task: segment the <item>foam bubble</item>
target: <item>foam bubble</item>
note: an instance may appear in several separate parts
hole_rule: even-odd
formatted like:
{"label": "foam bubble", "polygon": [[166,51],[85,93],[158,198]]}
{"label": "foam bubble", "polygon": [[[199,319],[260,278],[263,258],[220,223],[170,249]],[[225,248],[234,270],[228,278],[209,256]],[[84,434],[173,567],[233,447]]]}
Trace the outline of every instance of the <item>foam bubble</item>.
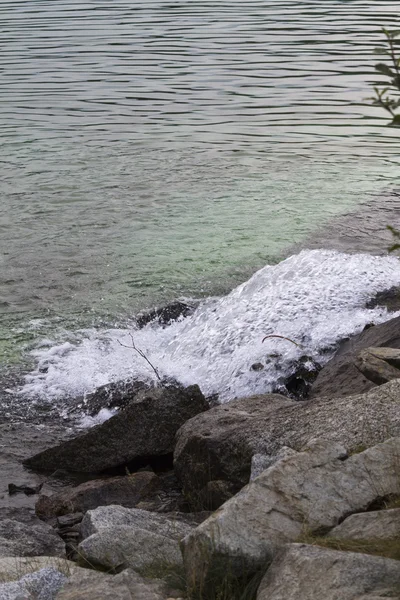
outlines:
{"label": "foam bubble", "polygon": [[[400,263],[397,257],[379,257],[363,254],[349,255],[327,250],[305,250],[276,265],[264,267],[226,296],[203,301],[193,315],[164,328],[150,324],[141,330],[127,329],[89,330],[79,332],[75,341],[47,348],[38,346],[34,352],[38,367],[27,376],[22,394],[58,398],[81,395],[109,382],[135,377],[148,381],[155,380],[153,369],[131,348],[131,334],[136,345],[143,351],[162,376],[174,377],[184,384],[198,383],[205,394],[218,393],[223,401],[245,395],[270,391],[278,379],[293,368],[293,360],[307,353],[322,362],[326,361],[338,340],[363,329],[366,324],[383,322],[392,316],[383,308],[365,309],[365,302],[379,291],[400,284]],[[268,334],[277,334],[291,339],[302,346],[297,347],[286,340],[271,338],[262,343],[262,339]],[[251,365],[258,362],[265,366],[261,371],[251,370]]]}

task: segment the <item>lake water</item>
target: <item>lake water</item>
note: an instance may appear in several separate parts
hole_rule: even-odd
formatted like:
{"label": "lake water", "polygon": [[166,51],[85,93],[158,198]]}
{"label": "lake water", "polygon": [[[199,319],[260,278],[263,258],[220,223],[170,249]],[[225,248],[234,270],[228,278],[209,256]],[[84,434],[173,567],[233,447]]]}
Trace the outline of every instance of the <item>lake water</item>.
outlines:
{"label": "lake water", "polygon": [[0,199],[0,351],[5,366],[22,360],[21,351],[30,351],[43,336],[59,342],[81,327],[121,325],[138,310],[182,296],[201,297],[227,292],[266,264],[274,264],[294,247],[318,239],[321,231],[331,231],[318,244],[330,248],[337,227],[328,227],[345,213],[351,213],[347,238],[359,236],[358,218],[368,220],[361,246],[372,250],[380,228],[371,226],[378,207],[393,224],[399,212],[400,162],[400,131],[388,127],[386,114],[365,101],[375,80],[373,48],[383,41],[381,27],[398,28],[398,10],[394,1],[358,0],[252,0],[244,1],[170,0],[88,0],[3,0],[0,5]]}

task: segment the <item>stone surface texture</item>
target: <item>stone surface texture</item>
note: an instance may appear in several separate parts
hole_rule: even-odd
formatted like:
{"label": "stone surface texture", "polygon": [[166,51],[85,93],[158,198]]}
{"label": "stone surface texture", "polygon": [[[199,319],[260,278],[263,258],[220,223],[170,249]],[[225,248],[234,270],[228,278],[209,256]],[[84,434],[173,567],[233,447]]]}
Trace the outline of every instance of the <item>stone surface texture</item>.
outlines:
{"label": "stone surface texture", "polygon": [[362,540],[383,539],[400,538],[400,508],[395,509],[381,510],[349,515],[341,524],[334,528],[329,532],[328,536],[339,539],[358,539]]}
{"label": "stone surface texture", "polygon": [[151,499],[160,487],[161,481],[152,471],[143,471],[125,476],[86,482],[76,487],[51,496],[41,495],[35,505],[36,513],[41,519],[49,519],[53,517],[77,512],[81,512],[112,504],[118,504],[129,507],[133,507],[140,502]]}
{"label": "stone surface texture", "polygon": [[168,513],[164,514],[154,513],[139,509],[130,509],[116,505],[112,506],[102,507],[87,512],[81,524],[81,532],[84,539],[105,529],[111,529],[117,526],[122,526],[136,527],[163,536],[178,540],[178,541],[190,533],[198,524],[197,522],[192,520],[190,515],[182,513]]}
{"label": "stone surface texture", "polygon": [[44,555],[65,557],[65,544],[52,527],[39,521],[35,525],[30,525],[9,519],[6,519],[0,522],[0,556],[40,556]]}
{"label": "stone surface texture", "polygon": [[51,567],[46,567],[36,572],[23,576],[19,581],[0,584],[0,596],[1,600],[55,600],[59,591],[67,579],[65,575]]}
{"label": "stone surface texture", "polygon": [[377,385],[369,379],[356,367],[355,360],[360,351],[370,347],[386,347],[400,349],[400,316],[383,323],[369,328],[342,344],[334,357],[322,369],[312,387],[309,397],[319,397],[323,396],[338,397],[366,392]]}
{"label": "stone surface texture", "polygon": [[314,441],[303,451],[280,460],[255,479],[186,537],[181,543],[188,580],[194,585],[202,585],[208,578],[217,559],[219,563],[253,571],[272,559],[281,545],[298,540],[305,529],[315,532],[327,531],[335,526],[349,514],[362,511],[381,498],[400,493],[400,480],[397,467],[400,455],[400,438],[394,438],[347,458],[346,451],[340,444]]}
{"label": "stone surface texture", "polygon": [[179,545],[180,540],[194,529],[197,524],[190,522],[182,515],[173,515],[153,513],[138,509],[128,509],[117,506],[99,508],[86,514],[81,525],[83,540],[79,546],[79,554],[90,563],[100,565],[108,569],[115,569],[123,567],[129,567],[139,571],[145,567],[155,564],[182,565],[182,557]]}
{"label": "stone surface texture", "polygon": [[94,427],[80,436],[38,454],[24,461],[25,465],[35,469],[51,470],[60,469],[81,472],[99,472],[114,467],[126,464],[136,459],[164,455],[173,452],[175,433],[182,424],[200,412],[207,410],[208,405],[198,386],[194,385],[187,388],[171,387],[139,392],[127,407],[102,424]]}
{"label": "stone surface texture", "polygon": [[57,596],[57,600],[165,600],[167,597],[167,591],[164,584],[161,581],[144,579],[132,570],[128,569],[115,576],[88,570],[84,570],[71,576]]}
{"label": "stone surface texture", "polygon": [[358,553],[343,552],[300,544],[291,544],[284,547],[282,551],[277,555],[262,581],[257,594],[257,600],[372,600],[380,598],[400,598],[400,561]]}
{"label": "stone surface texture", "polygon": [[175,470],[182,483],[188,499],[196,500],[209,481],[224,480],[232,484],[234,492],[239,491],[250,479],[252,458],[255,454],[264,455],[265,465],[274,458],[284,446],[297,450],[302,448],[312,437],[341,442],[350,452],[361,446],[370,446],[380,442],[390,436],[400,435],[400,380],[395,380],[362,394],[341,398],[317,398],[304,402],[295,402],[278,395],[265,395],[236,400],[198,415],[183,425],[178,432],[174,458]]}
{"label": "stone surface texture", "polygon": [[45,568],[50,567],[62,573],[68,577],[75,572],[82,570],[82,568],[78,566],[73,562],[64,558],[48,556],[37,556],[33,557],[4,557],[0,558],[0,582],[15,581],[26,575]]}

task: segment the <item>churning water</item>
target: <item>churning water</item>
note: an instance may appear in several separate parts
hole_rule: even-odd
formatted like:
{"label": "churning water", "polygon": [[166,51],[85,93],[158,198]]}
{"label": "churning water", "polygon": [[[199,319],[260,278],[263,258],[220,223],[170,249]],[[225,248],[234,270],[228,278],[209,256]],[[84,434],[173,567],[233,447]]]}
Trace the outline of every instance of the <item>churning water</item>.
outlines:
{"label": "churning water", "polygon": [[[55,358],[46,378],[32,375],[27,387],[50,396],[68,388],[77,391],[122,375],[128,364],[119,372],[108,353],[118,354],[111,325],[120,327],[139,309],[181,296],[205,297],[229,291],[263,266],[276,263],[297,243],[337,248],[335,219],[351,211],[338,249],[348,251],[346,240],[360,238],[360,248],[373,251],[380,227],[374,226],[376,210],[386,210],[387,222],[394,223],[398,212],[400,138],[398,130],[386,127],[386,114],[364,102],[375,80],[373,47],[382,42],[381,26],[398,27],[398,8],[393,0],[247,0],[173,0],[86,0],[4,0],[0,4],[0,186],[0,352],[4,366],[22,360],[21,351],[33,350],[44,336],[52,343]],[[357,311],[362,297],[397,281],[397,259],[349,258],[342,254],[315,253],[294,258],[283,279],[284,266],[268,267],[259,275],[266,286],[258,288],[255,315],[249,293],[246,302],[224,312],[240,287],[224,300],[206,300],[211,320],[208,329],[219,332],[220,361],[207,348],[207,334],[198,329],[207,312],[160,334],[162,369],[177,374],[174,361],[178,351],[189,381],[196,378],[215,390],[211,368],[216,363],[228,374],[237,373],[247,345],[256,347],[269,324],[276,323],[273,268],[280,282],[276,294],[280,299],[285,280],[289,289],[297,291],[296,268],[306,277],[308,259],[312,262],[310,282],[303,281],[301,289],[324,285],[328,295],[330,277],[323,276],[328,265],[343,294],[350,264],[358,285],[346,291],[346,307],[333,299],[330,311]],[[279,309],[279,318],[297,322],[300,331],[314,329],[307,316],[314,304],[305,302],[306,293],[298,292],[303,300],[292,315],[288,299]],[[226,398],[251,384],[244,378],[240,386],[221,379],[221,392]],[[224,365],[224,334],[235,349],[230,370]],[[204,362],[202,366],[188,348],[200,335]],[[80,351],[58,351],[66,340],[75,345],[78,334]],[[226,333],[211,321],[220,310]],[[99,369],[102,342],[109,370]],[[357,329],[367,317],[348,319]],[[229,327],[229,314],[235,317],[237,335]],[[366,282],[366,272],[374,273],[374,284]],[[244,339],[240,322],[253,339]],[[72,332],[85,327],[88,337]],[[333,341],[325,331],[322,342]]]}

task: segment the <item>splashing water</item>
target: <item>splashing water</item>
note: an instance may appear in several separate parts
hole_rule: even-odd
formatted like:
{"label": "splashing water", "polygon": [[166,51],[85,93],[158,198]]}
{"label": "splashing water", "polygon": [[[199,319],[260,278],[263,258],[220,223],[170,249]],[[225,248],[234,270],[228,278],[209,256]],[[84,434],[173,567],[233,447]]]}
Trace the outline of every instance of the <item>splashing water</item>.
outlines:
{"label": "splashing water", "polygon": [[[136,346],[143,350],[162,376],[174,377],[184,384],[198,383],[205,394],[218,393],[223,402],[236,397],[271,391],[281,376],[289,374],[295,360],[306,353],[323,363],[331,356],[338,340],[363,329],[366,324],[383,322],[392,316],[383,308],[365,309],[366,301],[379,291],[400,284],[400,261],[395,257],[379,257],[363,254],[350,255],[328,250],[305,250],[276,265],[264,267],[226,296],[205,300],[190,317],[177,321],[165,329],[152,323],[140,330],[130,329],[86,330],[75,333],[75,341],[52,346],[48,341],[33,351],[38,367],[27,376],[20,394],[58,399],[81,395],[109,382],[134,377],[150,382],[155,375],[146,362],[128,347],[133,333]],[[278,334],[291,339],[302,347],[297,347],[286,340],[273,338],[262,341],[268,334]],[[265,367],[259,371],[251,370],[251,364],[261,362]]]}

